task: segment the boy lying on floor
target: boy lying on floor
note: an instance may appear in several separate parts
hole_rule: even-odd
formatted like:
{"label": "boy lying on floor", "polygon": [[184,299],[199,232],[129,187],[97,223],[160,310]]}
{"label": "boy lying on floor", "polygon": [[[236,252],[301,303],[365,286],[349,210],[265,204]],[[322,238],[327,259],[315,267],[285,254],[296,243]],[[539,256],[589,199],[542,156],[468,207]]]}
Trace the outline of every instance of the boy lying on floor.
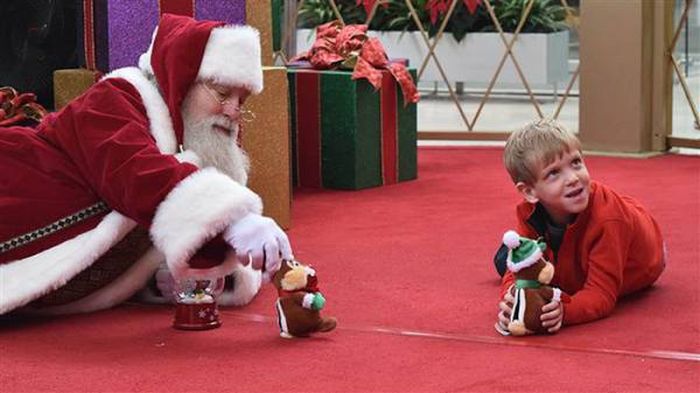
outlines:
{"label": "boy lying on floor", "polygon": [[[591,180],[583,160],[580,140],[553,120],[539,120],[511,134],[504,150],[504,163],[518,191],[526,199],[516,207],[519,234],[533,239],[543,237],[548,246],[544,257],[555,265],[555,273],[551,285],[572,296],[568,304],[552,301],[543,306],[541,320],[550,333],[556,332],[564,325],[572,325],[596,320],[611,314],[618,298],[650,286],[658,279],[665,267],[665,246],[658,224],[644,207],[631,198],[619,194],[601,183]],[[510,289],[514,282],[513,274],[506,271],[507,246],[501,246],[494,259],[497,269],[502,278],[497,327],[506,332],[512,311],[513,298]]]}

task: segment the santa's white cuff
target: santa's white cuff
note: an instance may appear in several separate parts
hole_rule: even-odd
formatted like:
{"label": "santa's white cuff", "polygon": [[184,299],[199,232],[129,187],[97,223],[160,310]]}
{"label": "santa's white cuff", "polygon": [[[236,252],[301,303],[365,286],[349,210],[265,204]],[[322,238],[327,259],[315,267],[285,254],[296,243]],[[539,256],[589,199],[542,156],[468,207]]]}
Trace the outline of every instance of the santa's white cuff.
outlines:
{"label": "santa's white cuff", "polygon": [[[262,214],[262,202],[258,195],[213,168],[207,168],[196,172],[181,181],[167,196],[157,209],[150,231],[155,246],[165,255],[167,264],[173,276],[177,279],[189,276],[219,276],[230,272],[222,266],[210,269],[190,269],[188,261],[202,245],[220,233],[230,224],[250,213]],[[226,263],[228,270],[232,270],[234,264]]]}

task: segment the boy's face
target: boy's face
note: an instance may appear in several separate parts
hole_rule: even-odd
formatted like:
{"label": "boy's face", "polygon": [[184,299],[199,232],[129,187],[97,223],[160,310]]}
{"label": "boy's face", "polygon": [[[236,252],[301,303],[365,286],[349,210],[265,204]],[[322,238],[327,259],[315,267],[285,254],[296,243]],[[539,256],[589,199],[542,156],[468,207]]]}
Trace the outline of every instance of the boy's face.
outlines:
{"label": "boy's face", "polygon": [[533,169],[536,176],[535,183],[531,185],[521,182],[517,183],[516,187],[528,202],[533,203],[540,202],[555,222],[562,225],[571,222],[575,215],[583,211],[588,206],[590,178],[581,154],[578,150],[571,150],[563,153],[551,163],[546,164],[542,162]]}

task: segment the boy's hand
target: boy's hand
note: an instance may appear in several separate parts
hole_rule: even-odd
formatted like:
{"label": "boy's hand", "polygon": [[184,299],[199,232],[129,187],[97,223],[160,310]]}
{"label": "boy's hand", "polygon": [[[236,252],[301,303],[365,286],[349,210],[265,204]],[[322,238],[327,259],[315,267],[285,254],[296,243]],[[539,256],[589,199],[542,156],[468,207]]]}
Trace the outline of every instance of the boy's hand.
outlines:
{"label": "boy's hand", "polygon": [[512,307],[514,302],[514,298],[509,287],[509,289],[498,304],[499,309],[498,318],[497,322],[498,326],[497,330],[507,332],[508,330],[508,325],[510,322],[510,316],[512,312]]}
{"label": "boy's hand", "polygon": [[549,329],[548,330],[549,333],[555,333],[560,330],[562,325],[564,312],[563,309],[563,304],[558,301],[554,300],[549,303],[545,304],[542,308],[542,314],[540,318],[542,322],[542,326]]}

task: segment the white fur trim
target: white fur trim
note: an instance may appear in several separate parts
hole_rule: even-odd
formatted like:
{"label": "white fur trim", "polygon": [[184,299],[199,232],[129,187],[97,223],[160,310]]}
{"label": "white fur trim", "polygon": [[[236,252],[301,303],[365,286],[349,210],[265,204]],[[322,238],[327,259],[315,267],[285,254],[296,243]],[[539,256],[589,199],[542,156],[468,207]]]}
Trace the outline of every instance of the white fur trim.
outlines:
{"label": "white fur trim", "polygon": [[542,251],[538,247],[535,252],[534,252],[525,259],[517,263],[512,263],[512,250],[509,250],[507,257],[507,265],[509,270],[515,273],[527,267],[534,265],[543,255]]}
{"label": "white fur trim", "polygon": [[154,244],[166,255],[166,261],[171,272],[176,279],[188,276],[207,278],[222,276],[219,272],[230,273],[235,265],[235,255],[228,256],[226,262],[214,269],[189,269],[188,261],[205,242],[219,234],[231,223],[250,213],[262,214],[262,203],[258,195],[213,168],[205,168],[183,179],[168,195],[158,207],[150,231]]}
{"label": "white fur trim", "polygon": [[146,110],[149,121],[150,131],[151,135],[153,136],[160,151],[165,154],[174,154],[177,149],[177,143],[174,130],[168,108],[160,93],[154,83],[147,78],[137,67],[125,67],[113,71],[105,76],[103,79],[118,78],[124,79],[133,85],[139,93]]}
{"label": "white fur trim", "polygon": [[137,225],[134,221],[114,211],[106,215],[95,228],[49,249],[27,258],[10,262],[0,266],[0,314],[4,314],[64,285],[73,277],[88,267],[108,250],[117,243]]}
{"label": "white fur trim", "polygon": [[308,293],[304,295],[302,303],[302,306],[307,309],[311,309],[312,305],[315,295],[312,293]]}
{"label": "white fur trim", "polygon": [[124,273],[106,286],[91,294],[74,302],[59,306],[32,310],[28,310],[29,312],[41,315],[59,315],[91,312],[112,307],[125,301],[145,286],[147,282],[164,258],[163,254],[158,251],[155,247],[152,247],[143,255]]}
{"label": "white fur trim", "polygon": [[251,264],[244,266],[241,264],[236,264],[232,273],[234,284],[233,291],[225,291],[217,297],[218,303],[222,306],[241,306],[250,303],[260,289],[262,282],[260,270],[253,269]]}
{"label": "white fur trim", "polygon": [[186,150],[179,153],[175,154],[175,158],[180,162],[185,162],[193,164],[198,167],[201,167],[201,159],[194,151],[190,150]]}
{"label": "white fur trim", "polygon": [[261,93],[263,86],[263,77],[261,61],[260,36],[258,30],[249,26],[231,26],[213,28],[206,46],[198,74],[198,79],[209,79],[222,84],[227,84],[245,87],[255,94]]}

